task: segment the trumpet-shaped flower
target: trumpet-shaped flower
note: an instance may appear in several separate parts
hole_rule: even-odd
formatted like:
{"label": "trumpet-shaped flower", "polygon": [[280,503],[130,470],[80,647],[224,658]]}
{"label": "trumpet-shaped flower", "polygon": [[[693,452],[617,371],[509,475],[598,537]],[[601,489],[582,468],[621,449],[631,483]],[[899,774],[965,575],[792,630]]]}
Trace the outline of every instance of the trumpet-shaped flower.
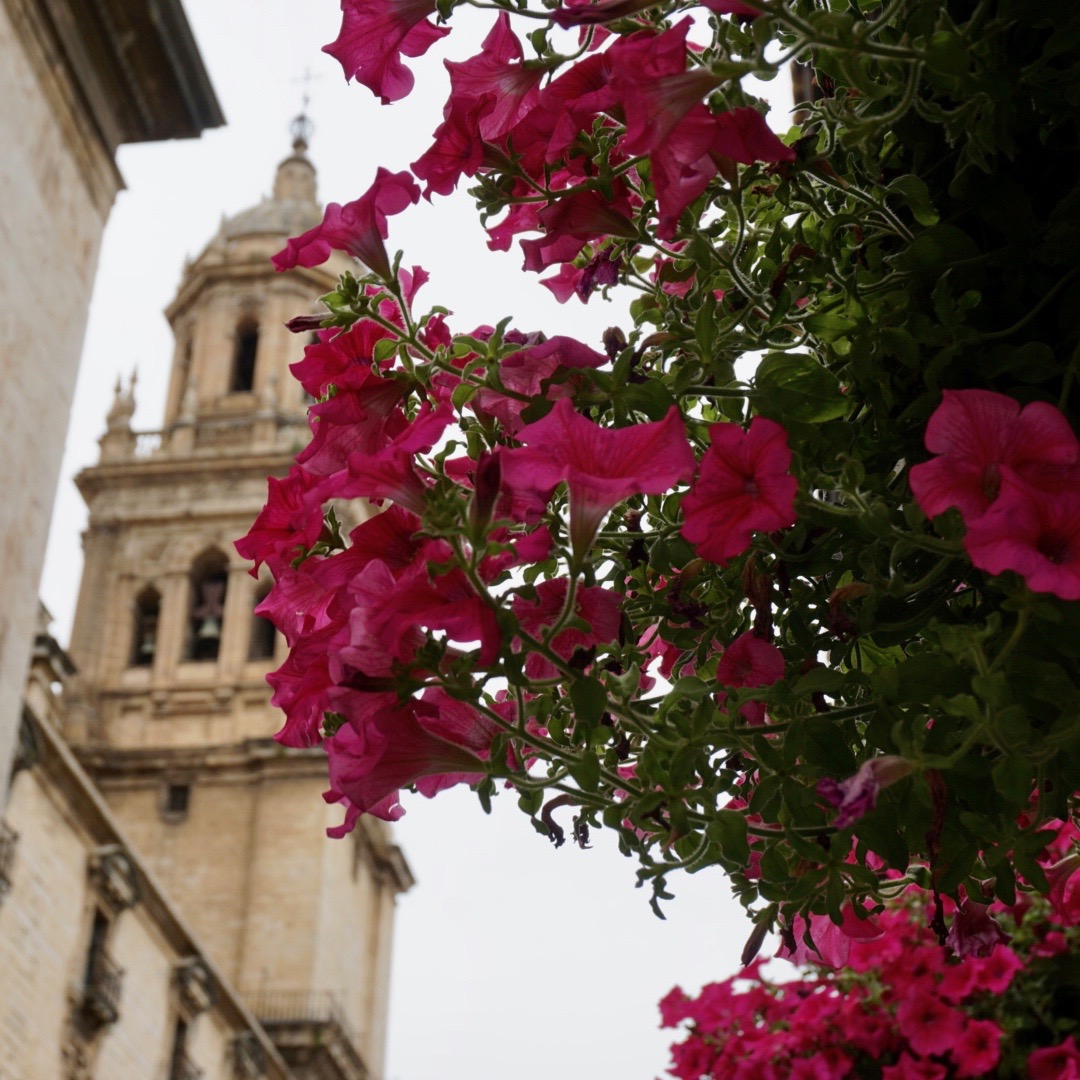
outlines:
{"label": "trumpet-shaped flower", "polygon": [[570,531],[575,552],[586,553],[604,516],[618,503],[635,494],[661,494],[692,475],[694,460],[679,410],[673,406],[663,420],[617,429],[606,428],[576,413],[570,400],[563,397],[546,417],[523,428],[516,437],[526,448],[508,451],[504,456],[504,474],[511,469],[518,483],[549,494],[559,482],[566,481],[570,497]]}
{"label": "trumpet-shaped flower", "polygon": [[388,278],[392,272],[383,242],[388,236],[387,216],[399,213],[419,200],[420,190],[409,172],[392,173],[380,167],[371,188],[358,199],[343,206],[335,203],[327,204],[322,223],[298,237],[289,239],[286,247],[271,258],[278,272],[298,266],[311,267],[320,265],[328,259],[332,250],[340,250],[354,256],[381,277]]}
{"label": "trumpet-shaped flower", "polygon": [[1016,400],[994,391],[972,389],[944,391],[941,403],[932,415],[925,432],[925,446],[935,457],[910,469],[910,487],[921,510],[931,519],[955,506],[969,525],[994,505],[1006,480],[1053,491],[1073,484],[1072,468],[1080,459],[1080,446],[1067,420],[1053,405],[1036,401],[1022,408]]}
{"label": "trumpet-shaped flower", "polygon": [[1006,481],[991,509],[970,523],[963,543],[974,565],[995,575],[1010,569],[1021,575],[1032,591],[1050,593],[1066,600],[1080,600],[1080,492],[1074,489],[1060,492],[1053,496]]}
{"label": "trumpet-shaped flower", "polygon": [[342,0],[343,22],[337,39],[322,50],[341,62],[346,79],[355,78],[374,92],[386,104],[402,99],[411,91],[415,80],[412,74],[401,62],[400,56],[419,57],[435,42],[449,33],[449,28],[437,27],[426,20],[438,10],[435,0]]}
{"label": "trumpet-shaped flower", "polygon": [[711,428],[712,444],[703,456],[698,477],[683,501],[684,523],[681,534],[696,547],[698,556],[723,565],[749,548],[753,531],[770,531],[792,525],[795,521],[794,502],[798,482],[789,472],[791,453],[784,428],[772,420],[756,416],[746,431],[736,424],[717,424]]}

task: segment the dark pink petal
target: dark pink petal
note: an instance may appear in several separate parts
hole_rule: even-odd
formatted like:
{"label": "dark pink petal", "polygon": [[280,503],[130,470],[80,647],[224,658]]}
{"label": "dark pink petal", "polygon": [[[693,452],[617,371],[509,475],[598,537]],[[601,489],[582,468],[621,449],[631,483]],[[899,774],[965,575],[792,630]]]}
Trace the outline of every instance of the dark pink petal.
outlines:
{"label": "dark pink petal", "polygon": [[[553,638],[550,646],[563,659],[569,660],[577,649],[610,643],[617,639],[621,614],[621,598],[611,590],[599,587],[580,587],[575,596],[574,616],[589,624],[589,631],[573,628],[564,629]],[[554,625],[562,611],[567,594],[568,578],[543,581],[536,589],[536,600],[515,597],[512,607],[524,631],[536,638],[543,638],[545,629]],[[526,674],[535,679],[555,678],[559,673],[555,665],[539,654],[531,653],[526,660]]]}
{"label": "dark pink petal", "polygon": [[740,163],[794,161],[795,149],[784,144],[769,127],[764,117],[754,108],[746,106],[718,114],[712,152]]}
{"label": "dark pink petal", "polygon": [[927,449],[939,457],[911,468],[910,484],[917,503],[926,515],[932,519],[955,505],[968,525],[992,505],[1006,476],[1049,490],[1071,485],[1071,472],[1080,457],[1080,446],[1065,417],[1048,403],[1034,402],[1021,409],[1018,401],[996,392],[976,390],[945,391],[940,405],[931,416],[925,435]]}
{"label": "dark pink petal", "polygon": [[388,279],[391,269],[383,242],[388,236],[387,216],[399,213],[419,200],[420,190],[409,172],[392,173],[380,166],[372,187],[358,199],[343,206],[332,202],[326,206],[323,223],[300,236],[289,240],[285,249],[273,256],[272,261],[278,272],[298,266],[314,267],[328,260],[331,250],[341,250],[356,257],[375,273]]}
{"label": "dark pink petal", "polygon": [[281,567],[293,561],[301,551],[314,545],[322,532],[324,524],[321,506],[312,506],[307,497],[314,483],[313,478],[301,469],[294,467],[285,479],[269,478],[267,502],[246,535],[235,542],[237,553],[255,563],[251,573],[256,576],[261,565],[266,562],[276,574]]}
{"label": "dark pink petal", "polygon": [[473,103],[486,102],[479,116],[479,134],[486,142],[496,142],[516,125],[538,102],[539,85],[544,73],[542,67],[525,67],[520,43],[510,28],[509,16],[503,11],[483,43],[481,53],[462,63],[445,62],[451,77],[451,96],[447,104],[447,111],[467,110]]}
{"label": "dark pink petal", "polygon": [[635,494],[660,494],[688,478],[693,468],[693,457],[679,410],[673,406],[662,421],[615,429],[605,428],[576,413],[570,400],[563,398],[546,417],[522,429],[517,437],[528,448],[508,451],[504,457],[520,470],[521,480],[537,490],[548,492],[561,481],[566,481],[570,494],[571,530],[576,551],[583,552],[591,542],[601,520],[614,505]]}
{"label": "dark pink petal", "polygon": [[385,105],[407,96],[413,85],[413,75],[400,61],[400,54],[412,57],[422,56],[434,42],[449,33],[449,28],[438,27],[426,21],[427,17],[435,14],[437,6],[434,0],[342,0],[343,22],[338,38],[322,50],[340,61],[347,79],[355,78],[379,96]]}
{"label": "dark pink petal", "polygon": [[997,945],[1006,945],[1010,939],[1000,925],[989,915],[987,905],[977,903],[965,898],[959,905],[946,939],[946,946],[959,958],[989,956]]}
{"label": "dark pink petal", "polygon": [[1075,488],[1054,495],[1023,487],[1007,478],[993,507],[970,523],[963,543],[974,566],[993,574],[1011,570],[1021,575],[1032,591],[1050,593],[1064,600],[1080,600],[1080,492]]}
{"label": "dark pink petal", "polygon": [[702,459],[698,477],[682,504],[684,519],[682,535],[694,545],[700,557],[723,564],[745,551],[755,531],[771,531],[793,525],[795,520],[794,502],[798,482],[789,473],[791,454],[783,427],[771,420],[755,416],[746,432],[737,424],[717,424],[711,428],[712,443]]}

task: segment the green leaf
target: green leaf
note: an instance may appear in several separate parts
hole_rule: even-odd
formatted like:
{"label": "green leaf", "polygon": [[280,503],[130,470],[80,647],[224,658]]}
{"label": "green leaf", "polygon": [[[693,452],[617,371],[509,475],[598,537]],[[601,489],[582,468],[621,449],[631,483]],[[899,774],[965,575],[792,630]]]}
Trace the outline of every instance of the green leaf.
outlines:
{"label": "green leaf", "polygon": [[1028,762],[1020,756],[1011,755],[1002,759],[992,770],[992,778],[995,789],[1006,799],[1015,805],[1026,805],[1031,793],[1033,778],[1031,768]]}
{"label": "green leaf", "polygon": [[931,226],[937,224],[939,217],[933,207],[928,187],[921,179],[911,174],[907,174],[892,181],[885,190],[889,193],[898,195],[906,204],[916,221],[925,226]]}
{"label": "green leaf", "polygon": [[585,791],[595,791],[599,785],[601,767],[599,758],[593,751],[584,751],[576,761],[567,763],[567,769],[581,788]]}
{"label": "green leaf", "polygon": [[839,380],[812,356],[803,354],[771,353],[760,363],[754,378],[753,404],[757,411],[767,417],[780,421],[796,420],[811,423],[821,423],[841,417],[847,412],[850,404],[840,391]]}
{"label": "green leaf", "polygon": [[608,704],[607,694],[602,682],[592,677],[584,677],[576,680],[571,684],[569,692],[577,725],[592,728],[599,722]]}

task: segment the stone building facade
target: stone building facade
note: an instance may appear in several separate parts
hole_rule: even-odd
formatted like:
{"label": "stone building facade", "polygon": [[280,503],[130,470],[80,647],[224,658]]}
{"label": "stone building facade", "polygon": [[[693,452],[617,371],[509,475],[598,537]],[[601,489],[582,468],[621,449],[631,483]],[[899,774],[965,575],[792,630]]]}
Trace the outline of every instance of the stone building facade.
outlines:
{"label": "stone building facade", "polygon": [[113,202],[123,183],[114,160],[119,144],[193,136],[224,121],[179,0],[0,0],[0,227],[4,256],[0,263],[0,485],[5,511],[0,523],[0,775],[0,799],[2,803],[19,721],[22,691],[35,630],[38,585],[102,233]]}
{"label": "stone building facade", "polygon": [[[282,325],[334,285],[337,265],[277,276],[268,260],[287,238],[319,222],[315,171],[306,154],[306,123],[297,121],[293,151],[278,167],[272,196],[230,219],[184,272],[178,295],[166,311],[176,339],[163,427],[155,432],[132,431],[133,389],[118,387],[97,463],[76,479],[89,508],[84,568],[70,647],[70,670],[39,677],[28,700],[29,740],[59,748],[18,774],[4,818],[17,833],[10,893],[0,913],[0,948],[12,949],[11,932],[55,955],[59,974],[34,1009],[57,1003],[56,986],[75,985],[60,1008],[67,1046],[81,1038],[73,1026],[93,973],[95,942],[116,943],[115,965],[141,972],[128,1028],[126,1006],[83,1040],[88,1073],[71,1072],[70,1055],[10,1073],[10,1080],[87,1076],[110,1080],[244,1076],[232,1046],[258,1047],[260,1075],[322,1080],[375,1080],[382,1076],[394,897],[413,883],[409,869],[383,821],[364,820],[347,840],[330,841],[324,831],[341,815],[323,803],[325,760],[321,751],[286,750],[271,739],[280,719],[270,704],[265,674],[284,659],[284,641],[253,610],[271,582],[251,577],[231,542],[245,533],[265,500],[267,475],[283,475],[307,434],[304,391],[287,372],[304,345]],[[94,908],[92,868],[104,849],[122,852],[142,895],[161,898],[117,915]],[[178,971],[193,956],[215,992],[197,1022],[177,1002]],[[65,894],[65,933],[50,939],[49,923],[34,922],[35,896],[41,889]],[[18,1031],[21,993],[0,983],[0,1034]],[[96,798],[107,826],[89,834],[69,804]],[[33,834],[33,855],[20,879],[25,838]],[[150,908],[159,919],[133,944]],[[121,1047],[142,1046],[139,1067]],[[63,657],[43,635],[38,649]],[[0,1079],[9,1079],[0,1042]]]}

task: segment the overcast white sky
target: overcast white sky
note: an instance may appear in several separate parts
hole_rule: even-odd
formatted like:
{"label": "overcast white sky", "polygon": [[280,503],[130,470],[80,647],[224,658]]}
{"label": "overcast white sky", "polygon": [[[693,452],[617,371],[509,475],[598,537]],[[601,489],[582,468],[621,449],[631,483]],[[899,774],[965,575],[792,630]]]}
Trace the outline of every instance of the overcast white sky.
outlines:
{"label": "overcast white sky", "polygon": [[[419,882],[400,902],[395,940],[387,1080],[648,1080],[665,1072],[670,1033],[659,1032],[656,1002],[677,982],[689,991],[732,973],[749,927],[718,871],[676,879],[666,923],[651,914],[646,891],[633,889],[635,864],[619,855],[612,835],[597,834],[589,852],[567,845],[556,851],[533,830],[511,796],[496,800],[496,813],[485,819],[471,791],[455,789],[430,802],[410,795],[397,834]],[[58,638],[67,641],[81,561],[78,537],[86,515],[70,477],[95,459],[116,376],[139,369],[137,430],[159,427],[173,340],[161,311],[175,293],[185,256],[195,255],[214,233],[221,215],[237,213],[269,192],[276,164],[289,150],[288,121],[299,109],[305,68],[312,69],[310,113],[317,127],[311,145],[323,201],[348,201],[366,190],[378,165],[403,169],[428,146],[449,86],[441,59],[466,59],[495,17],[493,12],[469,12],[425,58],[409,62],[418,77],[414,95],[392,107],[381,107],[364,87],[346,85],[336,62],[319,50],[336,36],[340,13],[332,0],[183,0],[228,124],[198,141],[123,148],[118,159],[129,189],[120,195],[106,232],[42,587]],[[433,274],[419,300],[451,307],[453,328],[465,330],[512,314],[519,329],[575,334],[597,349],[602,328],[627,321],[622,302],[558,305],[532,275],[520,273],[521,253],[491,254],[468,198],[419,205],[391,222],[390,243]],[[788,119],[774,112],[773,126],[784,129]]]}

